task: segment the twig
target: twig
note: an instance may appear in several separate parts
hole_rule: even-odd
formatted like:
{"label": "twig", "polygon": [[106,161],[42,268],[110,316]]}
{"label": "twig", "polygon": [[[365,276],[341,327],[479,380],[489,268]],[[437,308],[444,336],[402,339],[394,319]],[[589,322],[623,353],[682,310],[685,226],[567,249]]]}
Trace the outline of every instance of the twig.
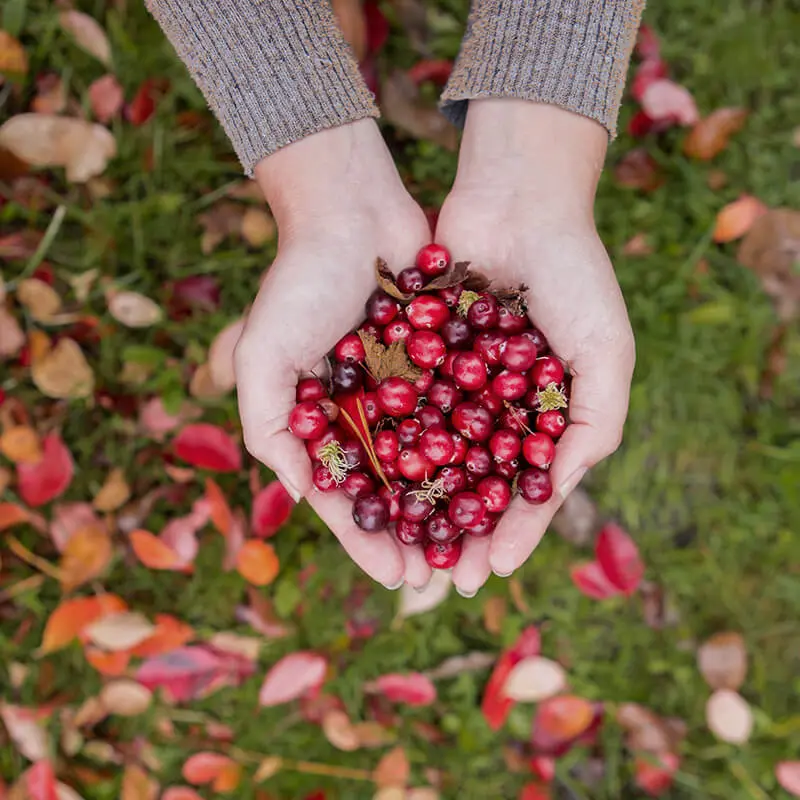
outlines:
{"label": "twig", "polygon": [[4,602],[13,598],[20,594],[31,589],[37,589],[44,581],[44,576],[37,574],[17,582],[0,591],[0,602]]}
{"label": "twig", "polygon": [[27,548],[15,537],[9,534],[7,537],[7,542],[10,550],[22,560],[39,570],[43,573],[61,582],[63,578],[63,572],[55,567],[47,561],[37,556]]}
{"label": "twig", "polygon": [[[324,763],[285,759],[281,757],[281,770],[288,770],[308,774],[321,775],[330,777],[356,780],[373,781],[373,775],[370,770],[343,767]],[[238,761],[259,764],[268,756],[244,750],[234,747],[229,752]]]}

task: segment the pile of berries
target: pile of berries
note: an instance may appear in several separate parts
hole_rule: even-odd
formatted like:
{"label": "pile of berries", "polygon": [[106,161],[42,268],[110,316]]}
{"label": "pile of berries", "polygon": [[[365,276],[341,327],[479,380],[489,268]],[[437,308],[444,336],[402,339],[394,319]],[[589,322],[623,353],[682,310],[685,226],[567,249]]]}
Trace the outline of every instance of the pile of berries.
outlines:
{"label": "pile of berries", "polygon": [[449,252],[441,245],[430,244],[417,254],[415,266],[403,270],[395,279],[380,260],[377,269],[379,285],[366,302],[366,319],[358,330],[343,337],[330,353],[331,373],[327,383],[314,376],[299,380],[296,395],[297,404],[289,416],[289,431],[305,441],[313,465],[313,481],[319,492],[342,490],[353,502],[353,519],[362,530],[372,532],[390,529],[402,544],[423,544],[427,562],[434,568],[451,568],[459,560],[464,536],[488,537],[516,493],[532,505],[546,502],[553,494],[549,471],[555,452],[555,443],[565,430],[568,387],[562,362],[550,352],[546,339],[525,315],[524,290],[491,290],[486,280],[463,264],[451,264]]}

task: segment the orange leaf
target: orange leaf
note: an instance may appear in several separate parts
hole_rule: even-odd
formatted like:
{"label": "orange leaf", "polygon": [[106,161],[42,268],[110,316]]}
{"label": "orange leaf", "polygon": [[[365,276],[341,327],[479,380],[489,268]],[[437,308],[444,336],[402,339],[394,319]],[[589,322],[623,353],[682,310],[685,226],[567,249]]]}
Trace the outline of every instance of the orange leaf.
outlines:
{"label": "orange leaf", "polygon": [[124,651],[108,652],[90,645],[86,647],[85,656],[88,663],[93,667],[102,675],[109,677],[117,677],[124,674],[130,661],[131,651]]}
{"label": "orange leaf", "polygon": [[194,638],[195,634],[193,628],[170,614],[157,614],[155,618],[156,630],[152,635],[131,650],[132,655],[145,658],[161,655],[182,646]]}
{"label": "orange leaf", "polygon": [[724,150],[730,137],[742,128],[749,113],[746,109],[733,107],[719,108],[699,121],[693,128],[685,140],[683,146],[684,153],[691,157],[703,160],[709,160]]}
{"label": "orange leaf", "polygon": [[142,564],[152,569],[169,570],[191,572],[193,568],[191,564],[186,564],[176,552],[155,535],[145,530],[139,529],[131,532],[129,537],[134,552]]}
{"label": "orange leaf", "polygon": [[21,506],[13,503],[6,502],[0,504],[0,531],[4,530],[17,524],[25,522],[29,519],[29,512]]}
{"label": "orange leaf", "polygon": [[273,547],[262,540],[250,539],[243,544],[237,556],[237,571],[249,582],[258,586],[265,586],[272,582],[278,574],[279,568],[279,561]]}
{"label": "orange leaf", "polygon": [[717,216],[713,236],[713,240],[718,243],[730,242],[740,238],[748,232],[756,220],[768,210],[767,206],[757,198],[747,194],[743,194],[735,201],[724,206]]}
{"label": "orange leaf", "polygon": [[231,510],[218,484],[210,478],[207,478],[205,483],[206,497],[209,502],[211,509],[210,517],[214,525],[221,534],[227,537],[230,531],[233,522],[233,518]]}
{"label": "orange leaf", "polygon": [[43,454],[40,438],[35,430],[29,426],[23,425],[15,425],[4,431],[0,438],[0,452],[13,463],[27,463],[34,464],[41,460]]}
{"label": "orange leaf", "polygon": [[68,540],[63,552],[60,567],[62,575],[61,579],[62,589],[66,592],[71,591],[82,584],[100,575],[107,568],[112,556],[112,547],[110,537],[103,527],[95,525],[81,528]]}
{"label": "orange leaf", "polygon": [[193,755],[183,764],[182,773],[185,780],[194,785],[199,785],[211,783],[214,791],[225,792],[233,790],[238,786],[240,778],[240,766],[226,755],[208,751],[203,751]]}
{"label": "orange leaf", "polygon": [[241,767],[237,764],[230,764],[221,770],[212,784],[213,791],[224,793],[231,792],[237,788],[240,782],[241,776]]}
{"label": "orange leaf", "polygon": [[121,598],[113,594],[103,594],[97,596],[76,598],[64,601],[57,606],[46,623],[41,646],[42,653],[48,653],[66,646],[88,626],[99,618],[112,613],[119,613],[127,610],[127,605]]}

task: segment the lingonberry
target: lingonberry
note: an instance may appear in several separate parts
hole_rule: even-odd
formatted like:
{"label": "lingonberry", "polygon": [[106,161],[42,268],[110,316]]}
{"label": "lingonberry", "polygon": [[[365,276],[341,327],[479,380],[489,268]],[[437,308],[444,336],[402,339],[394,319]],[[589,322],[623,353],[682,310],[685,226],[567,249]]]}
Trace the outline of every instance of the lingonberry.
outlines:
{"label": "lingonberry", "polygon": [[521,449],[521,444],[520,439],[512,430],[501,429],[492,434],[488,445],[493,457],[497,461],[511,461],[519,456]]}
{"label": "lingonberry", "polygon": [[425,526],[420,522],[413,522],[405,518],[397,519],[395,530],[396,537],[402,544],[409,545],[421,544],[426,540]]}
{"label": "lingonberry", "polygon": [[533,467],[519,473],[517,481],[517,488],[520,494],[528,503],[535,504],[541,504],[549,500],[552,495],[552,485],[549,472]]}
{"label": "lingonberry", "polygon": [[487,513],[481,523],[471,528],[465,529],[465,532],[471,536],[477,538],[483,538],[490,535],[496,527],[499,520],[499,515]]}
{"label": "lingonberry", "polygon": [[548,468],[551,464],[555,454],[555,446],[553,441],[547,434],[540,432],[536,432],[527,436],[524,440],[522,445],[522,449],[525,460],[532,466],[544,469]]}
{"label": "lingonberry", "polygon": [[462,547],[462,539],[459,538],[453,541],[445,543],[429,542],[425,545],[424,552],[426,561],[431,568],[443,570],[453,568],[458,562],[460,558]]}
{"label": "lingonberry", "polygon": [[510,461],[496,462],[494,466],[493,472],[510,483],[518,473],[519,469],[519,462],[516,458]]}
{"label": "lingonberry", "polygon": [[454,454],[450,462],[451,464],[455,465],[464,463],[469,447],[468,441],[460,434],[456,432],[452,432],[451,435],[454,446]]}
{"label": "lingonberry", "polygon": [[499,320],[498,304],[494,296],[490,294],[483,294],[475,301],[470,306],[467,313],[467,320],[473,329],[482,331],[492,329],[497,327]]}
{"label": "lingonberry", "polygon": [[441,297],[448,306],[448,307],[453,308],[457,306],[461,295],[464,289],[460,283],[455,286],[438,290],[437,295]]}
{"label": "lingonberry", "polygon": [[406,341],[413,331],[413,328],[407,320],[394,320],[383,329],[382,340],[387,347],[396,341]]}
{"label": "lingonberry", "polygon": [[481,496],[474,492],[464,491],[453,496],[448,507],[448,515],[453,524],[459,528],[468,529],[480,523],[486,516],[487,508]]}
{"label": "lingonberry", "polygon": [[504,409],[503,401],[491,390],[491,386],[487,385],[478,391],[469,395],[469,399],[477,403],[485,408],[494,416],[498,415]]}
{"label": "lingonberry", "polygon": [[502,350],[500,358],[502,364],[508,369],[517,372],[523,372],[531,368],[536,361],[537,351],[535,344],[527,337],[520,334],[516,334],[509,337]]}
{"label": "lingonberry", "polygon": [[393,522],[401,519],[400,504],[400,499],[405,490],[405,484],[400,481],[390,479],[390,487],[383,485],[378,489],[378,494],[387,504],[389,511],[389,520]]}
{"label": "lingonberry", "polygon": [[341,442],[341,448],[343,457],[349,469],[354,469],[367,463],[367,458],[363,447],[359,441],[353,438],[345,439]]}
{"label": "lingonberry", "polygon": [[342,484],[342,488],[346,496],[352,500],[354,500],[360,496],[365,494],[369,494],[375,492],[375,482],[370,476],[363,472],[352,472],[346,476]]}
{"label": "lingonberry", "polygon": [[368,321],[380,326],[385,326],[397,316],[399,309],[399,305],[397,301],[380,289],[376,289],[367,300],[365,308],[366,314]]}
{"label": "lingonberry", "polygon": [[334,392],[349,393],[357,390],[362,386],[364,373],[356,364],[347,362],[338,362],[333,364],[331,371],[331,380]]}
{"label": "lingonberry", "polygon": [[421,454],[437,466],[443,466],[449,463],[455,452],[455,447],[450,432],[440,428],[432,428],[424,431],[421,436],[419,442],[419,449]]}
{"label": "lingonberry", "polygon": [[336,426],[329,426],[319,438],[306,441],[306,447],[309,457],[312,461],[321,461],[321,456],[320,450],[326,445],[333,441],[340,441],[344,438],[344,434],[342,430]]}
{"label": "lingonberry", "polygon": [[292,434],[301,439],[318,439],[328,427],[329,421],[324,411],[316,401],[308,400],[297,404],[289,414],[288,427]]}
{"label": "lingonberry", "polygon": [[[437,510],[426,519],[426,534],[431,541],[438,543],[445,543],[450,542],[458,538],[461,532],[459,526],[453,523],[446,512],[443,510]],[[485,510],[481,502],[481,507],[485,514]]]}
{"label": "lingonberry", "polygon": [[366,419],[369,426],[374,427],[383,418],[384,414],[377,400],[377,396],[376,392],[366,392],[363,399],[363,406]]}
{"label": "lingonberry", "polygon": [[314,466],[312,473],[312,481],[317,489],[322,492],[330,492],[337,488],[337,484],[333,475],[325,465],[319,463]]}
{"label": "lingonberry", "polygon": [[418,449],[406,448],[401,451],[396,462],[398,469],[402,476],[411,481],[419,482],[431,478],[435,471],[435,465],[421,454]]}
{"label": "lingonberry", "polygon": [[556,410],[548,410],[537,415],[535,423],[536,430],[548,435],[553,439],[558,439],[563,433],[566,427],[566,419],[560,411]]}
{"label": "lingonberry", "polygon": [[448,307],[442,299],[434,295],[422,295],[413,299],[406,308],[406,313],[408,320],[415,329],[437,330],[441,328],[449,318],[450,314]]}
{"label": "lingonberry", "polygon": [[428,390],[427,397],[428,403],[440,409],[445,415],[451,412],[456,405],[462,401],[463,394],[450,380],[435,379]]}
{"label": "lingonberry", "polygon": [[415,522],[422,522],[435,511],[435,506],[433,502],[423,497],[418,494],[419,486],[415,486],[401,495],[399,502],[401,515],[404,519]]}
{"label": "lingonberry", "polygon": [[397,460],[390,462],[380,462],[381,469],[386,477],[389,481],[395,481],[402,477],[397,464]]}
{"label": "lingonberry", "polygon": [[443,340],[448,348],[458,350],[467,349],[471,347],[474,338],[474,334],[468,323],[463,319],[459,317],[453,317],[446,322],[442,327],[440,333]]}
{"label": "lingonberry", "polygon": [[415,365],[425,369],[432,369],[441,364],[447,353],[447,348],[441,336],[432,331],[422,330],[413,332],[406,341],[406,351],[409,358]]}
{"label": "lingonberry", "polygon": [[444,428],[446,424],[445,416],[440,409],[430,405],[425,405],[416,412],[416,416],[422,425],[423,429],[428,430],[426,429]]}
{"label": "lingonberry", "polygon": [[531,327],[522,334],[532,339],[531,340],[536,346],[539,354],[543,354],[549,347],[547,340],[542,332],[537,327]]}
{"label": "lingonberry", "polygon": [[416,445],[423,430],[423,425],[417,418],[407,418],[400,421],[396,429],[397,438],[401,447],[410,447]]}
{"label": "lingonberry", "polygon": [[321,380],[315,377],[307,377],[299,380],[296,389],[296,402],[311,401],[316,401],[328,396],[327,391]]}
{"label": "lingonberry", "polygon": [[451,379],[453,378],[453,367],[455,359],[459,354],[459,351],[454,350],[447,353],[438,371],[439,375]]}
{"label": "lingonberry", "polygon": [[558,359],[553,356],[544,356],[536,360],[531,370],[530,376],[533,385],[541,388],[545,388],[551,383],[561,384],[564,379],[564,368],[562,363]]}
{"label": "lingonberry", "polygon": [[383,462],[390,462],[395,461],[399,454],[400,449],[398,436],[393,430],[380,430],[374,437],[373,444],[375,452],[379,460]]}
{"label": "lingonberry", "polygon": [[513,406],[505,409],[498,418],[498,424],[501,429],[508,429],[520,434],[525,433],[528,425],[528,415],[526,410]]}
{"label": "lingonberry", "polygon": [[519,315],[515,314],[506,307],[501,305],[498,312],[498,329],[510,335],[520,333],[528,328],[530,324],[528,318],[524,315]]}
{"label": "lingonberry", "polygon": [[428,280],[427,276],[419,269],[415,267],[410,267],[401,271],[398,275],[396,281],[398,289],[405,294],[416,294],[424,287]]}
{"label": "lingonberry", "polygon": [[518,372],[512,372],[508,370],[503,370],[494,377],[491,384],[492,390],[497,396],[504,400],[510,401],[518,399],[524,396],[527,390],[528,386],[526,375]]}
{"label": "lingonberry", "polygon": [[476,488],[476,492],[482,499],[487,510],[492,513],[502,513],[508,506],[512,498],[511,490],[508,483],[500,477],[496,475],[485,477],[479,482]]}
{"label": "lingonberry", "polygon": [[488,366],[498,366],[501,362],[501,354],[507,338],[505,334],[499,331],[484,331],[476,336],[473,345],[473,349],[480,354],[483,359]]}
{"label": "lingonberry", "polygon": [[472,351],[458,353],[453,362],[453,377],[456,384],[461,388],[471,391],[478,390],[486,384],[487,378],[487,369],[485,363],[479,354]]}
{"label": "lingonberry", "polygon": [[410,415],[416,408],[418,396],[412,385],[405,379],[397,377],[390,377],[382,380],[377,389],[378,403],[385,413],[391,416],[400,417]]}
{"label": "lingonberry", "polygon": [[377,494],[368,494],[357,498],[353,505],[353,518],[357,526],[366,532],[375,532],[385,529],[390,520],[388,503]]}
{"label": "lingonberry", "polygon": [[493,466],[493,461],[490,451],[482,445],[472,445],[467,451],[464,461],[464,465],[468,474],[483,477],[491,473]]}
{"label": "lingonberry", "polygon": [[451,497],[458,492],[463,491],[466,487],[466,474],[463,468],[452,466],[445,466],[437,473],[437,479],[441,479],[444,492]]}
{"label": "lingonberry", "polygon": [[418,378],[414,381],[413,386],[416,391],[421,395],[427,393],[434,380],[434,371],[429,369],[424,369]]}
{"label": "lingonberry", "polygon": [[432,243],[422,248],[417,254],[415,262],[417,268],[430,277],[441,275],[446,271],[450,261],[450,255],[448,250],[442,245]]}
{"label": "lingonberry", "polygon": [[465,437],[473,441],[482,441],[487,439],[491,436],[493,428],[493,419],[491,415],[486,409],[471,401],[461,403],[454,408],[451,417],[451,423],[456,430]]}
{"label": "lingonberry", "polygon": [[354,333],[346,334],[335,346],[334,351],[334,356],[337,361],[354,362],[362,362],[365,358],[365,350],[362,342],[359,336]]}

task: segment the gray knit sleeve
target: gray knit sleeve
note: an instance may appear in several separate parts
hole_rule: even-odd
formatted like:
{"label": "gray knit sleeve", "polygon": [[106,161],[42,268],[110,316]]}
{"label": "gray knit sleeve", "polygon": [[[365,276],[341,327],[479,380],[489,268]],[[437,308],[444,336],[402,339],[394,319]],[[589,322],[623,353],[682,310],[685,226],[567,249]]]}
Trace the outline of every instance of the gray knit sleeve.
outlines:
{"label": "gray knit sleeve", "polygon": [[612,137],[616,135],[616,123],[629,60],[645,0],[473,0],[467,31],[453,72],[442,96],[442,111],[455,124],[464,125],[468,100],[484,97],[513,97],[557,105],[602,123]]}
{"label": "gray knit sleeve", "polygon": [[147,0],[147,5],[195,80],[226,132],[248,176],[261,159],[288,144],[316,132],[367,117],[379,116],[373,97],[363,81],[350,48],[344,40],[328,0]]}

